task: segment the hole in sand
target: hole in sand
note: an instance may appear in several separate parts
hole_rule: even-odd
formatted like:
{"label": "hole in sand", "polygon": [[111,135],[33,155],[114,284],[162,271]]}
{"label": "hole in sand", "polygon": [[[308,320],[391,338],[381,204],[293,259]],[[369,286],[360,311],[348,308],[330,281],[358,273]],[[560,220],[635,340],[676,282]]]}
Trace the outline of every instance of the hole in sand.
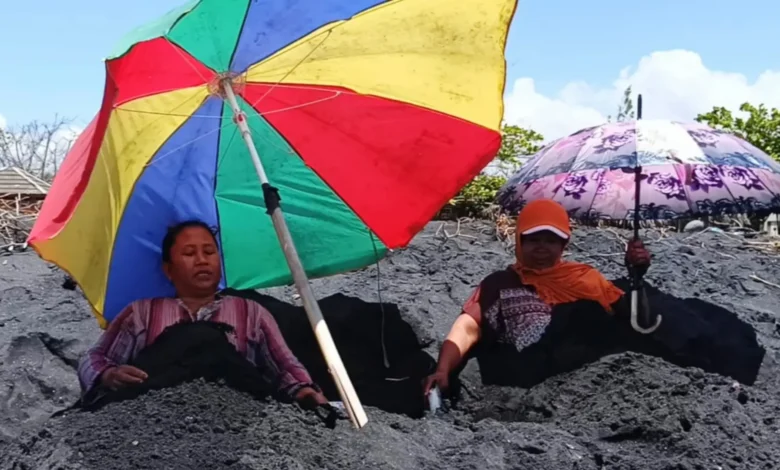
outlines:
{"label": "hole in sand", "polygon": [[683,417],[681,417],[679,421],[682,428],[685,432],[689,432],[692,428],[692,423],[687,418]]}

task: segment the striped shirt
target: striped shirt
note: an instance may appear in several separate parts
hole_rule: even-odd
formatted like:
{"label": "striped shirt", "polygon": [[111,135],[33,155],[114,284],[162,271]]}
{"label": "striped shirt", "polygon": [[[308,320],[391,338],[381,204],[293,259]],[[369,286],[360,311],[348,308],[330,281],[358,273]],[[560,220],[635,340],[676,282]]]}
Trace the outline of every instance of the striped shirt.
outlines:
{"label": "striped shirt", "polygon": [[317,389],[307,371],[289,349],[273,317],[264,307],[253,301],[231,296],[222,296],[192,314],[180,299],[170,298],[144,299],[131,303],[114,319],[95,345],[91,348],[80,362],[78,372],[84,401],[91,402],[106,393],[99,384],[101,375],[111,367],[129,363],[142,349],[151,344],[167,327],[180,322],[199,321],[215,321],[230,325],[236,330],[228,336],[229,341],[252,363],[269,376],[270,382],[276,384],[279,395],[292,399],[302,387],[312,387]]}

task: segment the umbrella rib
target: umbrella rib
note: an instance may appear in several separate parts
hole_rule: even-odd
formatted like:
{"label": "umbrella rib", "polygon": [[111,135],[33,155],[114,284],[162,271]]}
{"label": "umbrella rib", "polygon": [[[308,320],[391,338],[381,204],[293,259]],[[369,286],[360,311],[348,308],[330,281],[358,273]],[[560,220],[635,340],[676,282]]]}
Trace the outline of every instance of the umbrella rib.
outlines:
{"label": "umbrella rib", "polygon": [[[380,56],[385,57],[396,56],[407,57],[411,56],[434,57],[444,57],[449,58],[458,57],[462,57],[464,63],[472,63],[476,60],[483,59],[483,55],[459,53],[453,52],[448,53],[434,52],[423,52],[411,50],[397,50],[392,52],[384,51],[367,53],[340,55],[318,58],[315,62],[326,62],[345,59],[350,59],[371,57]],[[263,72],[263,75],[272,74],[283,67],[270,69]],[[323,44],[321,43],[309,52],[302,62]]]}
{"label": "umbrella rib", "polygon": [[[755,170],[751,168],[747,169],[761,182],[764,187],[765,190],[770,194],[774,196],[772,199],[777,198],[778,194],[769,189],[769,185],[767,185],[765,181],[759,176],[759,174],[754,171]],[[732,194],[732,198],[736,203],[736,200]],[[724,181],[724,187],[728,187],[727,186]],[[769,170],[765,170],[763,171],[767,171]]]}
{"label": "umbrella rib", "polygon": [[192,64],[181,48],[166,37],[165,39],[168,44],[177,52],[188,65],[191,68],[204,80],[204,83],[207,83],[211,80],[207,77],[204,77],[200,71]]}
{"label": "umbrella rib", "polygon": [[332,29],[326,32],[324,37],[322,41],[318,44],[297,63],[269,88],[264,95],[263,95],[252,105],[253,107],[258,104],[266,97],[280,84],[288,77],[302,64],[315,52],[325,43],[330,36]]}
{"label": "umbrella rib", "polygon": [[[332,95],[328,97],[301,104],[290,106],[283,108],[275,110],[264,112],[259,112],[258,110],[258,115],[263,116],[284,112],[302,108],[328,101],[338,98],[342,93],[341,91],[325,90],[332,93]],[[254,108],[259,104],[262,99],[268,95],[268,92],[256,101],[249,104]],[[321,88],[312,88],[312,89],[324,90]]]}
{"label": "umbrella rib", "polygon": [[[261,141],[265,144],[291,157],[302,159],[303,157],[297,154],[291,146],[284,147],[275,142],[274,139],[267,138],[261,133],[257,133],[250,125],[249,127],[252,137],[256,141]],[[261,119],[265,125],[272,129],[273,131],[281,136],[281,133],[267,120],[262,118],[255,110],[256,117],[254,114],[247,114],[246,117],[248,123],[257,117]]]}
{"label": "umbrella rib", "polygon": [[155,159],[151,159],[144,167],[149,167],[154,165],[158,163],[163,159],[178,151],[179,150],[207,137],[228,127],[232,125],[229,123],[214,129],[213,129],[173,149],[172,149],[164,154],[160,155]]}
{"label": "umbrella rib", "polygon": [[[196,96],[192,96],[177,105],[176,108],[180,107],[192,100],[199,98]],[[119,112],[117,111],[127,112],[131,112],[134,110],[129,110],[122,107],[118,107],[113,111]],[[144,130],[150,127],[156,123],[156,121],[143,127]],[[124,151],[124,150],[131,142],[127,142],[124,147],[119,151]],[[136,136],[142,132],[140,129],[136,134]],[[196,109],[200,107],[204,103],[202,102]],[[151,113],[154,114],[156,113]],[[192,115],[187,115],[190,116]]]}
{"label": "umbrella rib", "polygon": [[179,113],[169,113],[149,111],[137,110],[120,108],[116,108],[124,112],[142,114],[155,115],[164,116],[183,117],[205,119],[219,119],[221,120],[228,119],[223,116],[196,116],[191,114]]}
{"label": "umbrella rib", "polygon": [[[204,77],[200,70],[199,70],[191,63],[190,57],[194,60],[198,60],[193,57],[185,55],[184,50],[167,38],[163,38],[168,45],[179,54],[187,65],[202,79],[204,84],[208,84],[210,80],[208,77]],[[151,94],[134,96],[123,101],[126,103],[130,102],[134,100],[146,97],[165,93],[178,90],[182,88],[171,88],[173,89],[155,91],[155,92]],[[106,67],[106,73],[115,84],[116,82],[110,67]],[[113,60],[119,60],[118,59],[111,59]]]}
{"label": "umbrella rib", "polygon": [[[231,70],[237,53],[242,40],[247,21],[248,16],[252,6],[252,2],[248,2],[242,18],[240,28],[238,29],[238,33],[229,58],[227,64],[226,63],[227,70]],[[218,55],[218,47],[214,36],[210,35],[214,44],[215,54]]]}
{"label": "umbrella rib", "polygon": [[734,194],[729,187],[729,186],[723,178],[721,178],[721,181],[723,181],[723,186],[724,188],[728,193],[731,199],[735,204],[739,205],[739,204],[736,199]]}
{"label": "umbrella rib", "polygon": [[[316,169],[307,164],[302,154],[295,147],[292,142],[288,140],[282,132],[273,125],[270,121],[263,119],[264,122],[279,136],[282,141],[286,142],[289,149],[288,154],[303,161],[307,166],[333,193],[342,203],[352,211],[365,227],[369,228],[370,226],[364,219],[345,199],[339,192],[328,183],[326,179],[319,174]],[[334,130],[358,143],[369,151],[373,151],[372,147],[368,145],[365,141],[358,138],[355,135],[349,134],[338,128],[334,128]],[[327,124],[327,123],[315,115],[309,113],[311,118],[322,123]],[[300,112],[306,112],[305,108]],[[268,143],[268,140],[260,138]],[[275,143],[271,144],[279,148]],[[256,133],[252,132],[254,138]],[[252,131],[250,126],[250,132]]]}
{"label": "umbrella rib", "polygon": [[[381,100],[393,101],[410,105],[419,110],[435,114],[442,117],[463,122],[468,122],[461,118],[444,113],[427,107],[373,95],[369,95],[357,93],[347,90],[340,90],[334,95],[329,97],[290,107],[263,113],[260,112],[254,107],[259,101],[251,103],[247,102],[253,109],[258,117],[262,117],[273,114],[294,110],[306,113],[313,119],[324,124],[330,124],[321,119],[315,114],[307,112],[306,108],[308,108],[312,105],[332,100],[344,95],[375,98]],[[268,140],[258,135],[253,132],[253,138],[257,137],[277,149],[282,150],[291,156],[298,158],[304,158],[293,150],[292,152],[288,149],[282,149],[274,142]],[[337,128],[340,133],[360,143],[365,147],[370,148],[365,142],[356,135],[348,134],[339,129],[335,126],[331,126],[335,131]],[[326,88],[318,87],[279,85],[283,87],[317,90],[322,90],[333,91]],[[396,121],[403,121],[402,117],[394,120],[383,120],[382,123],[388,123]],[[264,121],[278,132],[271,122],[264,119]],[[247,119],[254,119],[256,116],[252,115],[247,115]],[[262,96],[267,96],[268,92]]]}
{"label": "umbrella rib", "polygon": [[[429,107],[421,103],[415,103],[398,99],[390,98],[378,95],[356,92],[347,88],[338,91],[338,95],[345,95],[363,97],[368,97],[395,102],[412,106],[425,111],[436,114],[441,117],[445,117],[451,119],[472,124],[474,123],[463,118],[451,115]],[[273,88],[296,88],[304,90],[309,90],[332,91],[328,87],[336,87],[326,85],[310,86],[299,84],[292,85],[290,84],[274,84]],[[260,85],[271,86],[271,82],[249,82],[248,85]],[[253,108],[258,104],[261,99],[270,93],[270,90],[258,100],[251,104]],[[314,101],[300,107],[306,107],[309,105],[318,103],[320,101]],[[264,115],[270,113],[258,113]],[[336,96],[330,99],[338,97]]]}
{"label": "umbrella rib", "polygon": [[[587,207],[586,214],[590,214],[592,210],[595,203],[595,199],[599,196],[598,191],[604,179],[609,172],[609,170],[605,170],[607,171],[602,171],[598,181],[596,183],[596,187],[594,191],[593,197],[590,203]],[[590,219],[589,215],[586,219]]]}
{"label": "umbrella rib", "polygon": [[[552,150],[553,146],[562,139],[557,139],[552,142],[541,149],[527,162],[521,166],[518,172],[522,172],[525,171],[530,173],[536,168],[538,168],[540,164],[548,152]],[[517,182],[522,183],[523,179]]]}
{"label": "umbrella rib", "polygon": [[[238,127],[230,124],[227,125],[223,126],[219,130],[224,130],[230,127],[233,129],[230,139],[227,143],[224,149],[226,153],[232,146],[238,133]],[[217,162],[217,172],[219,172],[220,167],[222,159],[218,155]],[[222,154],[221,140],[224,136],[222,133],[220,136],[220,154]]]}

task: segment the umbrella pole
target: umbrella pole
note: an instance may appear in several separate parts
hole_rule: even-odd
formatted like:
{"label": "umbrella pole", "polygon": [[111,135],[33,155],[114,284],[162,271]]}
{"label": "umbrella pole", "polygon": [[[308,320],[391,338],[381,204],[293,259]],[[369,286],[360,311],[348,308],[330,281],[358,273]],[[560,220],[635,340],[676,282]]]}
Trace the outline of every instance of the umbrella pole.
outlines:
{"label": "umbrella pole", "polygon": [[[639,298],[643,288],[643,276],[636,271],[631,274],[631,324],[633,329],[638,332],[644,334],[650,334],[657,330],[661,323],[662,319],[661,315],[654,315],[645,304],[640,306]],[[635,166],[635,201],[633,226],[634,234],[633,239],[637,242],[640,238],[639,233],[641,200],[640,202],[641,188],[641,178],[642,168],[639,162],[639,155],[637,151],[637,160]],[[642,96],[640,93],[637,98],[637,120],[642,120]],[[652,325],[646,328],[639,324]],[[655,323],[653,324],[653,316],[655,316]]]}
{"label": "umbrella pole", "polygon": [[356,428],[360,429],[367,423],[368,419],[341,359],[313,292],[299,257],[279,203],[278,190],[270,185],[246,121],[246,117],[239,106],[230,80],[224,80],[221,87],[234,115],[234,119],[240,131],[249,151],[262,187],[267,210],[271,217],[274,227],[297,289],[303,301],[303,305],[313,329],[316,338],[351,421]]}

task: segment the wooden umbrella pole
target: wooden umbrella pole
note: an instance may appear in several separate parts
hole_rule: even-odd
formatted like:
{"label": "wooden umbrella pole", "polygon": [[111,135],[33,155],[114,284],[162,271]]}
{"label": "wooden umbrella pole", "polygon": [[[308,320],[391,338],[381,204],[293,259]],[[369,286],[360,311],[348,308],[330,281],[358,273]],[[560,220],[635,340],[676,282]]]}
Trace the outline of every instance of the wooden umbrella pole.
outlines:
{"label": "wooden umbrella pole", "polygon": [[279,203],[279,199],[276,189],[270,185],[247,124],[246,117],[239,107],[230,79],[221,82],[222,91],[233,112],[235,121],[248,148],[264,193],[267,208],[286,260],[290,269],[295,285],[303,301],[303,305],[313,329],[322,353],[353,425],[359,429],[367,423],[368,419],[341,359],[310,285],[306,274],[299,257]]}

